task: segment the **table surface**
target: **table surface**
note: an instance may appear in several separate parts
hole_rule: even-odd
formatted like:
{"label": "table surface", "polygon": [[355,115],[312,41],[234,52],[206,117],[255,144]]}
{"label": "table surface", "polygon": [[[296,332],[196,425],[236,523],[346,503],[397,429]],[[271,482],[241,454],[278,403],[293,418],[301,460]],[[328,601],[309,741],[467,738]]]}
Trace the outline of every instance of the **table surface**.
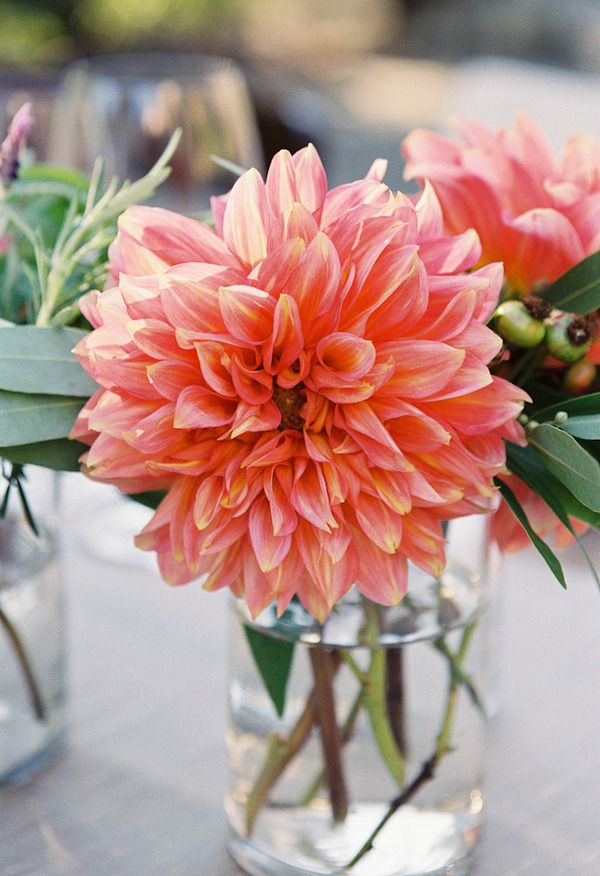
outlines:
{"label": "table surface", "polygon": [[[5,789],[0,793],[0,874],[6,876],[234,876],[241,874],[225,852],[226,828],[221,799],[225,785],[226,601],[223,594],[205,594],[195,585],[171,590],[158,579],[149,557],[132,551],[125,539],[137,522],[131,519],[118,530],[110,515],[132,516],[101,487],[101,495],[68,481],[65,521],[70,543],[64,560],[67,593],[70,706],[68,736],[63,752],[26,784]],[[506,562],[503,573],[501,709],[491,725],[487,793],[487,824],[475,873],[479,876],[597,876],[600,872],[600,634],[600,596],[578,552],[571,548],[565,555],[570,590],[563,592],[536,556],[528,552]],[[463,82],[463,101],[454,94],[451,107],[464,105],[469,83]],[[592,538],[589,546],[600,569],[600,547]],[[111,560],[95,556],[107,550]]]}

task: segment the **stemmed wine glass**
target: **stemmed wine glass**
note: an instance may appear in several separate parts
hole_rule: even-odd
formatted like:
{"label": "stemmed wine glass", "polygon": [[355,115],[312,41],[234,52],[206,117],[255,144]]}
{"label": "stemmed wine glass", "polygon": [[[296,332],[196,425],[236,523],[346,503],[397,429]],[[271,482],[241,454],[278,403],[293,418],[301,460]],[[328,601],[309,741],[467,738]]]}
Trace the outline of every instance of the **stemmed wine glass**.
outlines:
{"label": "stemmed wine glass", "polygon": [[172,175],[159,192],[156,203],[192,213],[206,209],[210,195],[229,190],[233,181],[232,175],[212,159],[216,156],[243,167],[262,166],[261,148],[253,109],[243,72],[231,61],[223,58],[192,54],[134,54],[119,56],[100,56],[76,63],[67,68],[57,99],[50,141],[50,155],[56,161],[89,172],[99,154],[104,158],[107,178],[115,174],[121,178],[138,178],[148,171],[161,153],[173,131],[181,126],[182,139],[172,162]]}

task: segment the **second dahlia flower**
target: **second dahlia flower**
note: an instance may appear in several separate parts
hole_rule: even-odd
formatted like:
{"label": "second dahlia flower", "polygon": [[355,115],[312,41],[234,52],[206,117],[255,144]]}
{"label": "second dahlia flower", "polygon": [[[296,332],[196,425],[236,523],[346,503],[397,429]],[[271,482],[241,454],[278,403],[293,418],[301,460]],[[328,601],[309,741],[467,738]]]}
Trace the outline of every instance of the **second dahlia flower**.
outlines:
{"label": "second dahlia flower", "polygon": [[414,130],[403,142],[403,152],[407,161],[405,178],[427,179],[433,186],[443,208],[446,227],[452,234],[474,228],[481,239],[483,262],[502,260],[508,284],[521,293],[529,292],[535,283],[552,281],[584,258],[600,249],[600,143],[589,135],[577,134],[567,139],[562,160],[557,161],[544,134],[527,115],[520,114],[513,127],[492,131],[473,121],[461,119],[454,122],[460,141],[423,129]]}
{"label": "second dahlia flower", "polygon": [[430,190],[416,204],[382,184],[383,163],[377,161],[366,178],[328,191],[325,173],[316,151],[310,146],[293,155],[283,150],[273,160],[265,182],[255,169],[243,174],[226,198],[214,200],[215,228],[157,208],[132,208],[122,216],[111,258],[117,285],[87,300],[84,311],[96,329],[76,349],[82,364],[101,386],[80,415],[74,434],[92,445],[84,460],[88,474],[130,492],[166,487],[167,495],[137,540],[140,547],[157,551],[163,577],[178,584],[204,574],[207,589],[227,586],[245,597],[254,616],[275,599],[281,611],[294,594],[321,620],[354,583],[367,597],[384,604],[399,602],[406,588],[408,560],[436,575],[444,567],[443,519],[489,508],[495,497],[492,478],[504,465],[503,437],[519,438],[516,422],[525,394],[491,373],[487,366],[501,342],[485,325],[496,303],[502,275],[497,264],[465,274],[480,256],[476,233],[444,234],[439,204]]}

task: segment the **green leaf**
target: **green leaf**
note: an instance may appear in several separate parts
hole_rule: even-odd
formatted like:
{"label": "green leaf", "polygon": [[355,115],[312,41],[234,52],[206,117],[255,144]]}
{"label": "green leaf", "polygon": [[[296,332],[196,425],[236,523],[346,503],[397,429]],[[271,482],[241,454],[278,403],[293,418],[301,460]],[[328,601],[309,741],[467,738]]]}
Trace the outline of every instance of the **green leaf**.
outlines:
{"label": "green leaf", "polygon": [[561,428],[565,431],[574,436],[586,440],[600,440],[600,414],[595,415],[591,415],[574,417],[570,417],[566,422],[561,424]]}
{"label": "green leaf", "polygon": [[573,494],[581,502],[594,511],[600,511],[600,464],[570,435],[556,426],[545,422],[528,433],[528,442],[544,459],[545,463],[550,470]]}
{"label": "green leaf", "polygon": [[290,673],[294,649],[294,643],[272,637],[251,626],[244,624],[244,631],[257,667],[277,713],[280,718],[284,711],[286,691]]}
{"label": "green leaf", "polygon": [[495,477],[495,482],[499,489],[504,499],[538,551],[562,587],[566,589],[566,583],[563,570],[559,560],[551,549],[534,531],[522,507],[514,494],[508,485],[499,478]]}
{"label": "green leaf", "polygon": [[10,446],[31,444],[54,439],[67,437],[84,402],[81,398],[11,392],[0,390],[0,446]]}
{"label": "green leaf", "polygon": [[559,519],[564,523],[564,516],[574,518],[590,525],[596,529],[600,529],[600,513],[593,511],[579,501],[549,470],[540,456],[530,447],[520,447],[507,441],[506,445],[507,455],[507,465],[510,471],[521,479],[549,505]]}
{"label": "green leaf", "polygon": [[79,329],[67,328],[50,328],[25,325],[0,328],[0,389],[14,392],[65,395],[87,398],[97,390],[97,385],[82,368],[72,351],[73,347],[88,333]]}
{"label": "green leaf", "polygon": [[561,276],[541,293],[542,297],[554,306],[570,313],[587,314],[600,307],[600,251],[584,259]]}
{"label": "green leaf", "polygon": [[535,413],[535,419],[540,420],[550,420],[554,418],[555,414],[561,411],[565,411],[570,416],[596,414],[600,414],[600,392],[598,392],[574,398],[567,399],[543,408]]}
{"label": "green leaf", "polygon": [[20,169],[18,178],[13,185],[13,190],[20,182],[39,181],[61,183],[72,188],[80,188],[87,189],[89,182],[88,178],[83,174],[73,169],[60,166],[37,162],[24,168]]}
{"label": "green leaf", "polygon": [[79,471],[80,467],[78,460],[81,455],[90,448],[80,442],[64,438],[34,443],[5,447],[0,447],[0,457],[17,464],[31,464],[59,471]]}
{"label": "green leaf", "polygon": [[127,494],[128,498],[154,510],[155,510],[166,495],[166,491],[157,490],[155,491],[148,491],[141,493]]}
{"label": "green leaf", "polygon": [[550,472],[542,460],[531,447],[521,447],[507,442],[507,465],[510,471],[523,481],[544,501],[575,539],[599,588],[600,588],[600,577],[584,545],[578,536],[569,518],[573,517],[600,529],[600,515],[581,504]]}

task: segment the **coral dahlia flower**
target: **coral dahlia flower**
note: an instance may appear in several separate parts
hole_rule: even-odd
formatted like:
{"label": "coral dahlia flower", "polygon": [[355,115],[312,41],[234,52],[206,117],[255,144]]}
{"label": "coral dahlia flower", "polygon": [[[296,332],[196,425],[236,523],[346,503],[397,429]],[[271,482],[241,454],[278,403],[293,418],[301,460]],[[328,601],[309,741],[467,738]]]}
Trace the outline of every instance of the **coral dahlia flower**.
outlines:
{"label": "coral dahlia flower", "polygon": [[265,182],[256,170],[247,171],[213,207],[215,228],[158,208],[131,208],[122,216],[111,256],[116,285],[84,302],[85,313],[95,328],[76,349],[82,364],[101,386],[79,417],[73,434],[92,445],[84,458],[87,473],[129,492],[167,487],[167,495],[136,541],[141,548],[157,551],[163,577],[180,584],[202,575],[208,590],[226,586],[245,597],[254,616],[275,599],[281,612],[294,594],[321,621],[354,583],[365,596],[384,604],[398,603],[406,589],[408,560],[436,575],[444,566],[442,519],[488,509],[495,499],[492,478],[504,464],[503,437],[518,438],[517,418],[525,396],[518,388],[490,374],[487,366],[501,342],[485,325],[497,301],[502,274],[498,264],[465,273],[481,256],[477,234],[445,235],[438,201],[428,189],[417,204],[383,185],[384,162],[376,162],[366,178],[328,191],[324,169],[313,147],[291,154],[284,150],[274,158]]}
{"label": "coral dahlia flower", "polygon": [[600,249],[600,143],[589,135],[577,134],[567,139],[562,160],[558,163],[544,134],[528,116],[519,114],[514,126],[494,132],[475,122],[462,119],[455,122],[454,126],[459,136],[458,142],[434,132],[420,129],[414,131],[405,139],[402,149],[407,162],[405,174],[407,179],[430,180],[443,207],[446,229],[451,233],[460,233],[471,227],[477,231],[482,245],[482,263],[499,260],[503,262],[507,281],[516,290],[526,294],[536,282],[552,281],[585,257]]}

